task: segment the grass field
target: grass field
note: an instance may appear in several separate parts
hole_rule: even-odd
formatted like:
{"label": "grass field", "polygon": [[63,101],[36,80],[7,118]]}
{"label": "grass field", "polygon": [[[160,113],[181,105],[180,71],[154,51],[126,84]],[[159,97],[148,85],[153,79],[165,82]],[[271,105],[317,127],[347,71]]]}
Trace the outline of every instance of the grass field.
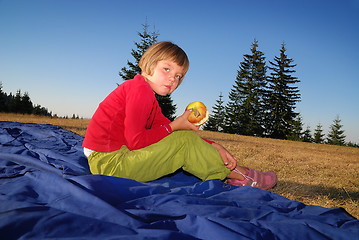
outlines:
{"label": "grass field", "polygon": [[[310,205],[317,205],[330,208],[343,207],[354,217],[359,218],[359,148],[347,147],[319,144],[288,141],[244,136],[203,131],[198,132],[204,137],[215,141],[223,145],[235,155],[239,160],[239,164],[254,168],[260,170],[271,170],[277,173],[279,180],[278,185],[270,191],[272,191],[293,200],[297,200]],[[59,125],[63,128],[84,136],[89,120],[71,119],[64,119],[34,116],[32,115],[8,114],[0,113],[0,121],[25,122]]]}

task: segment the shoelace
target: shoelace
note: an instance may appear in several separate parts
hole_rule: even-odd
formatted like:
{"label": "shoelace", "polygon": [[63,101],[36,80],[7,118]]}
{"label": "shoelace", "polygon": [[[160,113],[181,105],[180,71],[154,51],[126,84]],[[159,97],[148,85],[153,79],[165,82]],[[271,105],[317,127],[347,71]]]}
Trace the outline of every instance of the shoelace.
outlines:
{"label": "shoelace", "polygon": [[237,169],[235,169],[237,168],[233,169],[233,171],[241,175],[246,179],[248,179],[252,181],[252,182],[251,186],[254,187],[257,185],[257,182],[252,178],[247,175],[244,174]]}

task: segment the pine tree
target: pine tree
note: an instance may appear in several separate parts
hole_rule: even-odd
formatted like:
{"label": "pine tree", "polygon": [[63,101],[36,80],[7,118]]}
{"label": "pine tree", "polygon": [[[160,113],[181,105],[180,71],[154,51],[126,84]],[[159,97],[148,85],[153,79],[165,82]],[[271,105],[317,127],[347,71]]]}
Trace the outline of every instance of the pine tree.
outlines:
{"label": "pine tree", "polygon": [[264,54],[258,50],[258,41],[254,40],[251,50],[251,54],[245,54],[243,60],[240,64],[235,83],[229,94],[229,101],[226,107],[227,116],[226,117],[226,132],[254,136],[263,136],[264,130],[263,126],[264,122],[264,92],[266,84],[266,67]]}
{"label": "pine tree", "polygon": [[170,95],[162,96],[156,94],[156,98],[159,103],[160,106],[163,114],[165,116],[170,120],[172,121],[176,118],[175,113],[177,108],[176,104],[173,104],[173,101]]}
{"label": "pine tree", "polygon": [[296,118],[290,122],[291,130],[290,128],[289,134],[287,138],[288,140],[299,141],[303,141],[303,127],[302,118],[299,113]]}
{"label": "pine tree", "polygon": [[17,113],[21,113],[22,104],[21,101],[22,96],[21,95],[21,90],[17,90],[17,91],[14,97],[13,96],[12,105],[12,112]]}
{"label": "pine tree", "polygon": [[[131,54],[135,60],[134,64],[133,62],[127,61],[127,67],[123,67],[119,73],[119,76],[124,80],[133,79],[137,74],[141,74],[141,70],[138,64],[142,56],[147,49],[152,45],[157,42],[157,38],[159,34],[155,31],[151,32],[148,31],[149,26],[146,22],[143,26],[143,31],[141,34],[139,31],[138,35],[141,39],[140,43],[135,42],[137,50],[132,49]],[[164,115],[172,121],[175,117],[176,107],[170,95],[162,96],[155,94]]]}
{"label": "pine tree", "polygon": [[[237,134],[241,133],[240,110],[240,99],[238,95],[238,91],[236,89],[237,87],[238,86],[234,85],[229,94],[229,101],[226,106],[225,108],[226,110],[224,128],[224,132],[228,133]],[[239,84],[239,81],[235,83]]]}
{"label": "pine tree", "polygon": [[221,94],[220,92],[219,99],[218,98],[212,112],[209,117],[209,119],[204,126],[204,130],[207,130],[221,132],[224,130],[225,108],[223,104],[223,102],[224,104],[222,92]]}
{"label": "pine tree", "polygon": [[311,133],[310,127],[308,125],[307,128],[303,133],[303,134],[302,138],[303,142],[312,142],[313,140]]}
{"label": "pine tree", "polygon": [[359,144],[349,141],[346,145],[349,147],[354,147],[359,148]]}
{"label": "pine tree", "polygon": [[319,123],[316,128],[314,134],[313,142],[316,143],[324,143],[324,138],[325,134],[323,134],[323,132],[322,125]]}
{"label": "pine tree", "polygon": [[16,98],[12,95],[11,91],[6,97],[6,112],[15,112],[14,109],[14,98]]}
{"label": "pine tree", "polygon": [[49,112],[47,108],[43,107],[40,105],[35,105],[33,109],[33,112],[32,113],[36,115],[47,116],[52,116],[52,112]]}
{"label": "pine tree", "polygon": [[274,62],[269,61],[271,67],[268,68],[272,71],[268,79],[268,88],[266,94],[267,101],[266,102],[267,115],[266,122],[266,130],[269,137],[281,139],[287,139],[293,126],[290,124],[295,123],[294,119],[299,115],[294,110],[296,106],[296,102],[300,102],[300,95],[297,86],[292,85],[301,81],[291,75],[296,71],[292,70],[296,65],[291,63],[294,61],[286,56],[286,50],[285,45],[283,42],[280,52],[280,56],[274,58]]}
{"label": "pine tree", "polygon": [[0,83],[0,112],[6,112],[7,108],[6,107],[6,96],[2,89],[3,88],[2,83],[1,81]]}
{"label": "pine tree", "polygon": [[25,92],[23,96],[21,96],[21,105],[20,112],[26,114],[31,114],[33,111],[33,104],[29,96],[28,92]]}
{"label": "pine tree", "polygon": [[344,144],[345,146],[345,139],[344,130],[342,130],[343,125],[341,125],[341,121],[338,115],[333,122],[334,123],[330,126],[330,130],[328,134],[327,139],[328,144],[339,145],[343,146]]}
{"label": "pine tree", "polygon": [[146,20],[146,23],[142,25],[143,27],[143,31],[142,33],[138,32],[138,35],[141,39],[140,43],[135,42],[135,43],[137,50],[132,49],[131,54],[135,60],[134,64],[133,62],[127,61],[128,68],[124,67],[123,67],[119,73],[119,75],[123,80],[127,80],[132,79],[138,74],[141,74],[141,70],[138,64],[142,56],[147,49],[152,45],[157,42],[157,38],[159,34],[155,31],[151,32],[148,31],[149,26]]}

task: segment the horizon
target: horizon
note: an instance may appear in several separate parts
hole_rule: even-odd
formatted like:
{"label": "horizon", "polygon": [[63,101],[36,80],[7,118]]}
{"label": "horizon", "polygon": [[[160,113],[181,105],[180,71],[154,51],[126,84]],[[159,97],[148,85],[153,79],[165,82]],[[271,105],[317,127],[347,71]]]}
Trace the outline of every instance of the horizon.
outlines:
{"label": "horizon", "polygon": [[[47,117],[63,119],[74,119],[87,120],[91,120],[91,116],[90,118],[85,118],[80,116],[76,114],[75,113],[70,116],[66,115],[67,116],[59,116],[55,113],[48,109],[44,106],[37,104],[41,107],[43,107],[47,109],[49,114],[51,114],[51,116],[42,115],[34,114],[28,114],[31,115],[35,115],[41,117]],[[315,131],[318,126],[320,125],[322,130],[322,134],[324,134],[323,139],[325,140],[320,144],[328,144],[327,141],[327,137],[328,139],[329,132],[325,133],[323,127],[320,123],[314,128],[316,129],[310,129],[311,136],[314,138]],[[353,143],[354,144],[358,144],[358,142],[347,141],[347,137],[344,131],[345,140],[345,144]],[[8,112],[0,112],[0,113],[9,114],[20,114],[27,115],[22,113]],[[341,120],[338,115],[337,115],[330,127],[332,127],[332,126],[336,120]],[[4,93],[6,94],[15,96],[15,94],[9,93]],[[284,140],[295,141],[297,140],[285,139],[281,139]],[[305,129],[303,126],[302,133],[303,134],[306,129]],[[33,106],[38,105],[33,103]],[[243,134],[233,134],[236,135],[241,135]],[[263,138],[269,138],[264,136],[263,136]],[[201,131],[204,128],[200,128]],[[25,93],[27,93],[26,90]],[[246,135],[242,135],[244,136],[246,136]],[[332,145],[334,144],[329,144]]]}

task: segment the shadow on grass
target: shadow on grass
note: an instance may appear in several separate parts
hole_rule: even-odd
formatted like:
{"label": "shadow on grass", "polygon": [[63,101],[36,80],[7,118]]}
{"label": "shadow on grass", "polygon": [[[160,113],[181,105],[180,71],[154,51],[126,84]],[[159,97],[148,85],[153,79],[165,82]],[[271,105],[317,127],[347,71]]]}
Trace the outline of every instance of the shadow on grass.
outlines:
{"label": "shadow on grass", "polygon": [[277,186],[273,192],[280,193],[284,192],[298,196],[308,197],[313,198],[320,196],[324,196],[330,199],[335,200],[344,200],[359,201],[359,191],[349,191],[344,188],[340,188],[330,187],[315,185],[303,184],[295,182],[287,181],[279,181]]}

